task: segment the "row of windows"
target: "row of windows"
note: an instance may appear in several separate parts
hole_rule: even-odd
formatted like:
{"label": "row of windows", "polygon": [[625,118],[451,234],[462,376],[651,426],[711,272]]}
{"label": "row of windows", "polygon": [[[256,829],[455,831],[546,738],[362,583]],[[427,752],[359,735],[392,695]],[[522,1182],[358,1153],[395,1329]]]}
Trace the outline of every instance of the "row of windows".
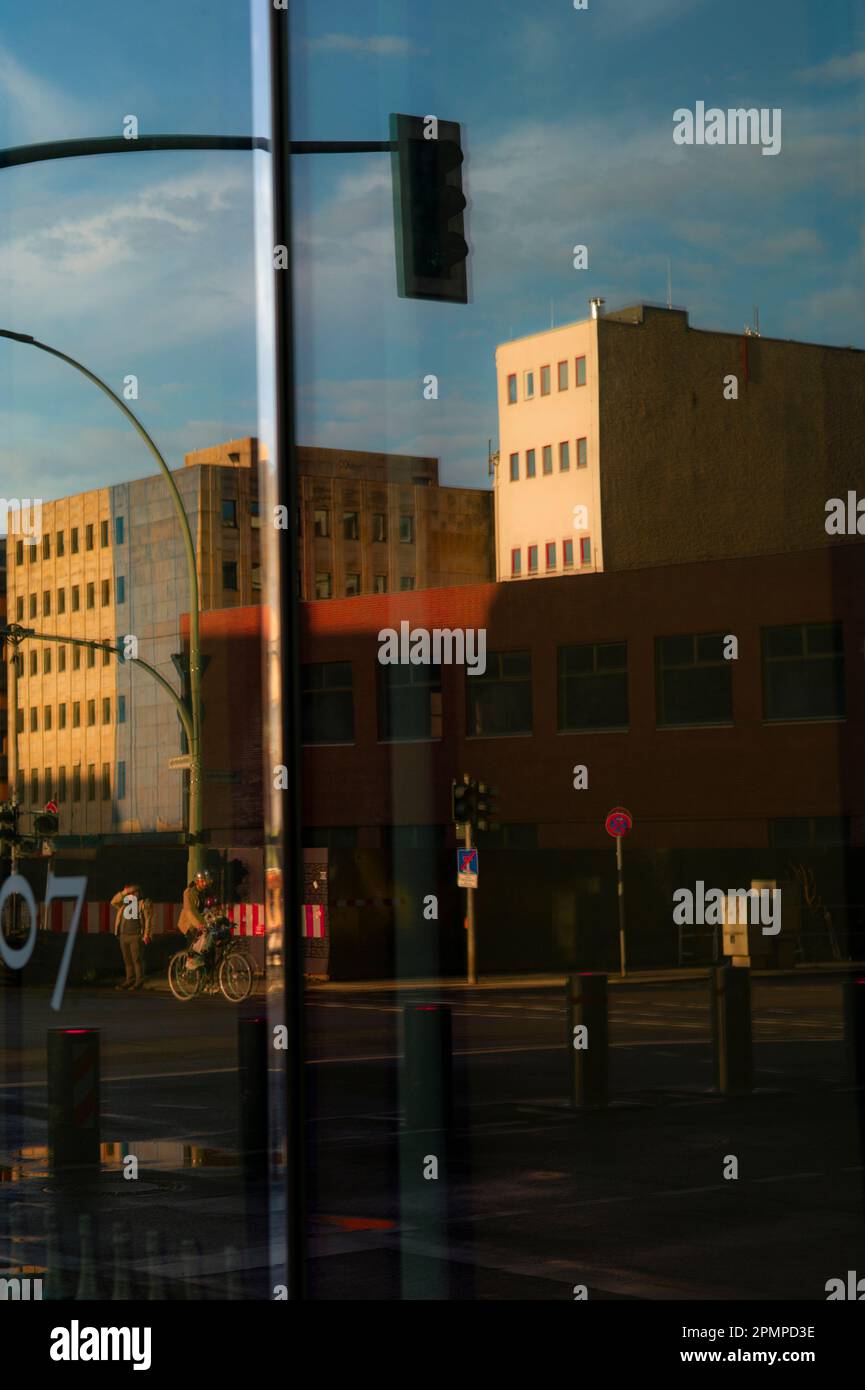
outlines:
{"label": "row of windows", "polygon": [[[65,554],[65,531],[59,530],[54,533],[53,553],[56,558],[62,558]],[[46,531],[42,537],[42,559],[49,561],[52,557],[52,534]],[[88,524],[84,527],[85,539],[85,550],[92,551],[95,547],[95,524]],[[110,522],[106,519],[100,522],[100,547],[107,548],[110,542]],[[77,554],[80,550],[80,527],[72,527],[70,531],[70,554]],[[115,519],[115,544],[124,544],[125,534],[124,518],[118,515]],[[27,557],[30,563],[37,561],[39,548],[36,540],[27,544]],[[25,543],[20,538],[16,543],[16,565],[23,565],[25,557]]]}
{"label": "row of windows", "polygon": [[[360,513],[356,511],[344,511],[342,515],[342,539],[357,541],[361,539]],[[385,543],[388,539],[388,520],[387,513],[371,513],[369,540],[374,543]],[[331,538],[330,510],[325,508],[314,509],[314,537],[319,538]],[[402,514],[399,518],[399,541],[404,544],[413,544],[415,539],[414,524],[414,516],[410,514]]]}
{"label": "row of windows", "polygon": [[[90,699],[85,702],[86,727],[95,727],[97,723],[97,699]],[[53,705],[45,705],[42,709],[42,732],[51,732],[54,726]],[[73,701],[71,705],[71,728],[76,729],[82,727],[82,701]],[[101,725],[111,725],[112,702],[110,697],[102,697],[101,702]],[[29,732],[38,734],[40,725],[40,708],[32,705],[29,710]],[[118,694],[116,706],[116,723],[121,724],[126,723],[126,697]],[[67,702],[60,702],[57,706],[57,730],[67,729]],[[24,733],[24,708],[18,708],[16,721],[18,733]]]}
{"label": "row of windows", "polygon": [[[541,397],[551,395],[552,369],[551,364],[541,366],[537,375]],[[569,382],[570,364],[568,360],[561,360],[556,365],[557,391],[568,390]],[[536,374],[533,368],[523,372],[523,400],[532,400],[535,396]],[[586,385],[586,356],[579,356],[574,361],[573,373],[575,386],[580,387]],[[518,403],[518,381],[517,374],[509,374],[507,380],[507,394],[508,404]]]}
{"label": "row of windows", "polygon": [[[70,611],[76,612],[81,610],[81,585],[72,585],[69,591]],[[85,606],[88,611],[96,608],[96,582],[88,582],[85,586]],[[67,594],[66,588],[58,588],[56,592],[56,613],[59,617],[67,612],[66,598]],[[100,584],[101,607],[109,606],[111,601],[111,580],[105,578]],[[125,577],[120,576],[116,579],[115,592],[115,600],[118,605],[126,603]],[[52,590],[47,590],[42,593],[41,616],[47,617],[52,615]],[[35,619],[39,614],[39,594],[30,593],[28,605],[28,618]],[[16,601],[16,617],[19,622],[24,620],[24,595],[18,595]]]}
{"label": "row of windows", "polygon": [[[572,538],[565,538],[562,542],[562,569],[566,570],[574,568],[574,543]],[[554,572],[557,568],[557,543],[553,541],[545,543],[545,563],[547,572]],[[528,545],[527,550],[527,575],[539,573],[538,563],[539,549],[538,545]],[[586,536],[580,539],[579,544],[580,566],[587,566],[591,564],[591,538]],[[511,552],[511,577],[520,577],[522,573],[522,548],[513,548]]]}
{"label": "row of windows", "polygon": [[[315,577],[315,599],[328,599],[333,597],[332,573],[327,572],[316,572]],[[357,573],[350,573],[345,575],[345,596],[358,596],[361,592],[361,575]],[[387,574],[375,574],[373,578],[373,593],[387,593]],[[415,586],[415,576],[400,576],[400,591],[412,591]]]}
{"label": "row of windows", "polygon": [[[86,655],[85,666],[89,669],[96,667],[96,647],[83,647],[75,643],[71,647],[71,670],[79,670],[82,666],[82,652]],[[51,674],[53,667],[52,647],[44,647],[42,651],[42,675]],[[30,647],[29,656],[29,675],[36,677],[39,673],[39,653],[37,648]],[[57,672],[62,673],[67,670],[67,653],[66,646],[61,644],[57,648]],[[102,665],[107,666],[111,664],[112,652],[106,647],[102,647]],[[23,664],[23,657],[19,657],[19,673],[22,677],[26,674]],[[109,637],[100,639],[104,644],[112,643],[113,639]]]}
{"label": "row of windows", "polygon": [[[762,631],[763,718],[780,721],[844,717],[844,659],[841,623],[770,627]],[[724,635],[715,633],[655,638],[657,727],[732,725],[733,662],[724,657]],[[626,641],[559,646],[557,656],[558,732],[627,729],[629,725],[628,657]],[[531,652],[488,652],[485,674],[466,678],[468,735],[481,737],[533,733]],[[443,727],[440,667],[378,666],[378,732],[379,740],[439,738]],[[353,675],[351,662],[303,665],[301,675],[303,741],[307,743],[351,743],[354,739]]]}
{"label": "row of windows", "polygon": [[[77,764],[72,767],[71,778],[67,780],[67,770],[65,766],[58,767],[56,785],[52,768],[44,769],[41,777],[38,769],[31,769],[29,780],[29,799],[32,804],[37,805],[44,801],[55,799],[62,804],[67,801],[80,802],[83,798],[91,802],[99,799],[108,800],[112,799],[111,765],[105,761],[101,766],[101,776],[97,777],[96,764],[87,764],[84,784],[82,784],[82,765]],[[126,799],[127,792],[126,763],[122,761],[117,764],[113,795],[119,800]],[[18,771],[17,790],[19,800],[24,802],[26,785],[24,771]]]}
{"label": "row of windows", "polygon": [[[558,464],[560,472],[570,471],[570,441],[561,441],[558,445]],[[587,437],[576,439],[575,460],[577,469],[587,467],[588,462],[587,445]],[[537,451],[533,448],[527,450],[525,456],[525,477],[529,479],[537,476]],[[553,445],[542,445],[541,454],[543,475],[551,475],[553,471]],[[510,481],[518,481],[520,477],[520,457],[518,451],[509,455],[509,473]]]}

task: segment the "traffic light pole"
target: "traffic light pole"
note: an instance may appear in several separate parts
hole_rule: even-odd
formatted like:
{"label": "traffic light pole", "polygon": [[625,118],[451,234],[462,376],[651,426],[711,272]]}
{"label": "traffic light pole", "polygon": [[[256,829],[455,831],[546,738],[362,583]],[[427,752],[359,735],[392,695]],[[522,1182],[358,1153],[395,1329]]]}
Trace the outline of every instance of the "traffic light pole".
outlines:
{"label": "traffic light pole", "polygon": [[[476,942],[474,889],[467,887],[467,913],[466,918],[467,940],[467,983],[471,985],[477,984],[476,963]],[[466,822],[464,828],[464,841],[466,849],[472,849],[472,828],[470,822]]]}

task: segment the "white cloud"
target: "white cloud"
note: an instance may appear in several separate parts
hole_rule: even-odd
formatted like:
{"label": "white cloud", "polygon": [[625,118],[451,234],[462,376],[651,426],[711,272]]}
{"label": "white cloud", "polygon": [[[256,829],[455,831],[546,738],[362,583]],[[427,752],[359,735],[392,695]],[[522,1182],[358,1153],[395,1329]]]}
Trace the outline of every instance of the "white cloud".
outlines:
{"label": "white cloud", "polygon": [[403,58],[423,52],[408,39],[397,35],[378,35],[362,37],[341,33],[332,33],[308,41],[308,46],[311,51],[321,53],[345,53],[359,56],[392,57]]}
{"label": "white cloud", "polygon": [[0,113],[0,146],[76,137],[86,130],[85,120],[92,117],[85,105],[34,74],[0,43]]}
{"label": "white cloud", "polygon": [[836,57],[813,67],[796,71],[793,76],[799,81],[806,84],[829,85],[840,84],[865,78],[865,49]]}

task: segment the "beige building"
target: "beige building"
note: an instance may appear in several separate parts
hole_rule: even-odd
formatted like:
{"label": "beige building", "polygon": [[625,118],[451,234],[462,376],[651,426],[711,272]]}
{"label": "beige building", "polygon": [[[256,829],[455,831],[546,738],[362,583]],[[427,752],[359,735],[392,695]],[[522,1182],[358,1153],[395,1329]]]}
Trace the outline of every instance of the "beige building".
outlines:
{"label": "beige building", "polygon": [[[825,529],[827,501],[862,486],[862,460],[865,453],[865,353],[858,349],[691,329],[686,312],[641,304],[577,323],[503,344],[497,350],[500,456],[495,484],[497,575],[501,580],[598,569],[612,570],[800,550],[838,543]],[[566,548],[570,520],[588,522],[584,535],[576,525],[571,555]]]}

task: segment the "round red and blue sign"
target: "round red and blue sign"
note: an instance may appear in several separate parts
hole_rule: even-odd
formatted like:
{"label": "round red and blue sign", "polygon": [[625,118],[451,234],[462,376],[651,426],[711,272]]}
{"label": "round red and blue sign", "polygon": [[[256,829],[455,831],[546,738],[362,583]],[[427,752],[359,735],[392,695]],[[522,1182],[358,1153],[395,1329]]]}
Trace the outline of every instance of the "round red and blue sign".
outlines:
{"label": "round red and blue sign", "polygon": [[633,827],[633,819],[630,812],[622,807],[614,807],[608,814],[605,821],[605,828],[610,835],[616,838],[624,837]]}

